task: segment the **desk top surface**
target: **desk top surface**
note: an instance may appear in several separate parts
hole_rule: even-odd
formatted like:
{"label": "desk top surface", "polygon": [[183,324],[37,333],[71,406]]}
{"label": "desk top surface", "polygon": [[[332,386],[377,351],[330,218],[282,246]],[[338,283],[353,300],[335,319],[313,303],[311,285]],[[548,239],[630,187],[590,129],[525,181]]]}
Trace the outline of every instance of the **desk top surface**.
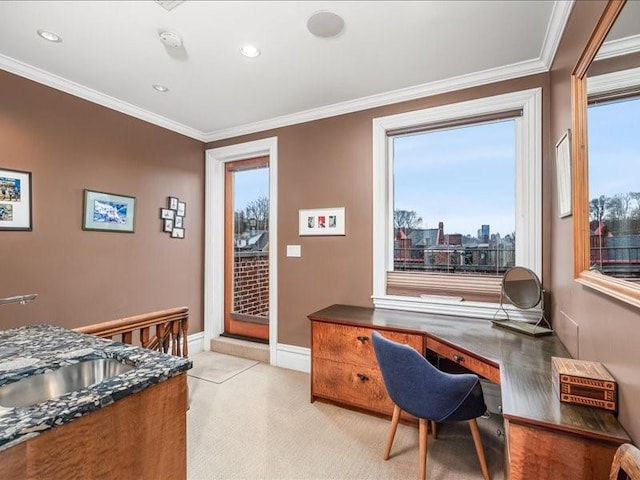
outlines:
{"label": "desk top surface", "polygon": [[551,369],[551,356],[571,357],[555,334],[541,337],[533,337],[512,331],[494,327],[490,321],[450,316],[342,305],[333,305],[308,316],[310,320],[357,326],[375,327],[381,330],[400,330],[425,335],[498,367],[500,371],[503,415],[511,422],[551,428],[614,443],[625,443],[631,440],[612,413],[601,409],[562,403],[553,389]]}

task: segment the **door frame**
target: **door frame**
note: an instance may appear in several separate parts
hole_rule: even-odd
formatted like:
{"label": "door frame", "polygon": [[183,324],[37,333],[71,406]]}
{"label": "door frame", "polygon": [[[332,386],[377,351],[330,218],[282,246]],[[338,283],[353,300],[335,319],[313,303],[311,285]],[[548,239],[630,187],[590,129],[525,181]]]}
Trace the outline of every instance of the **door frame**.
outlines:
{"label": "door frame", "polygon": [[210,350],[210,341],[224,332],[224,244],[225,210],[224,206],[225,192],[224,186],[225,176],[225,163],[269,155],[269,273],[270,279],[269,300],[270,304],[269,319],[269,340],[270,364],[276,366],[278,337],[277,322],[278,315],[277,294],[277,261],[278,255],[277,226],[277,136],[264,139],[205,150],[205,257],[204,280],[204,342],[205,350]]}

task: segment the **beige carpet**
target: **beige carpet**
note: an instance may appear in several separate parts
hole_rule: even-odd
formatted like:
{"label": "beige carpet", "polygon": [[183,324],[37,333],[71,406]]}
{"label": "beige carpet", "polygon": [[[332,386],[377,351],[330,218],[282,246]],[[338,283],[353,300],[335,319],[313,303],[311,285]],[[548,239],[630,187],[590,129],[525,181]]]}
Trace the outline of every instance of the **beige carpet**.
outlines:
{"label": "beige carpet", "polygon": [[254,366],[259,362],[216,352],[203,352],[193,358],[194,363],[193,368],[188,371],[188,376],[219,384],[224,382],[244,371]]}
{"label": "beige carpet", "polygon": [[[322,479],[412,479],[418,476],[418,429],[400,424],[389,461],[381,460],[389,424],[388,420],[320,402],[309,403],[309,374],[273,367],[259,363],[219,384],[189,377],[191,407],[188,413],[188,479],[288,479],[293,480]],[[469,427],[465,424],[440,424],[438,440],[429,440],[427,473],[430,480],[462,480],[482,478]],[[492,480],[503,480],[503,442],[496,434],[501,421],[499,415],[478,421],[482,434]],[[196,367],[209,361],[210,352],[204,352],[192,357]]]}

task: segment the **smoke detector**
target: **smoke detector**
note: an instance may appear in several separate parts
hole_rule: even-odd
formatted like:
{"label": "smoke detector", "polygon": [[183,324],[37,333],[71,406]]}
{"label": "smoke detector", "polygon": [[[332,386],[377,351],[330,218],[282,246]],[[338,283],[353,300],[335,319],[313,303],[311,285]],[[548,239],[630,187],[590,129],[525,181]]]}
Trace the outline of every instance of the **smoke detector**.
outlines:
{"label": "smoke detector", "polygon": [[154,0],[156,4],[157,4],[163,8],[168,11],[170,11],[176,7],[184,2],[184,0]]}
{"label": "smoke detector", "polygon": [[182,41],[181,37],[177,34],[173,32],[165,31],[159,33],[160,40],[168,47],[175,48],[180,48],[182,45]]}

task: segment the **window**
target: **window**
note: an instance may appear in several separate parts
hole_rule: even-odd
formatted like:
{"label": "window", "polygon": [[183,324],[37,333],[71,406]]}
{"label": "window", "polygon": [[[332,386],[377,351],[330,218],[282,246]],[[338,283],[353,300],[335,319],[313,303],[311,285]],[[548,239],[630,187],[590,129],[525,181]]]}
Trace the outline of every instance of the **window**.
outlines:
{"label": "window", "polygon": [[[640,68],[624,72],[627,80],[634,78],[635,84],[632,89],[623,83],[620,87],[616,83],[616,74],[603,75],[601,79],[595,76],[595,88],[590,88],[589,100],[588,118],[589,177],[588,177],[590,268],[610,277],[636,283],[640,282],[640,184],[637,177],[630,173],[637,170],[638,154],[640,150],[640,139],[637,134],[640,124]],[[598,85],[620,89],[608,90],[598,89]]]}
{"label": "window", "polygon": [[375,119],[373,123],[374,158],[374,304],[378,307],[403,309],[491,318],[495,314],[500,295],[501,275],[513,265],[529,267],[541,277],[541,89],[536,89]]}

